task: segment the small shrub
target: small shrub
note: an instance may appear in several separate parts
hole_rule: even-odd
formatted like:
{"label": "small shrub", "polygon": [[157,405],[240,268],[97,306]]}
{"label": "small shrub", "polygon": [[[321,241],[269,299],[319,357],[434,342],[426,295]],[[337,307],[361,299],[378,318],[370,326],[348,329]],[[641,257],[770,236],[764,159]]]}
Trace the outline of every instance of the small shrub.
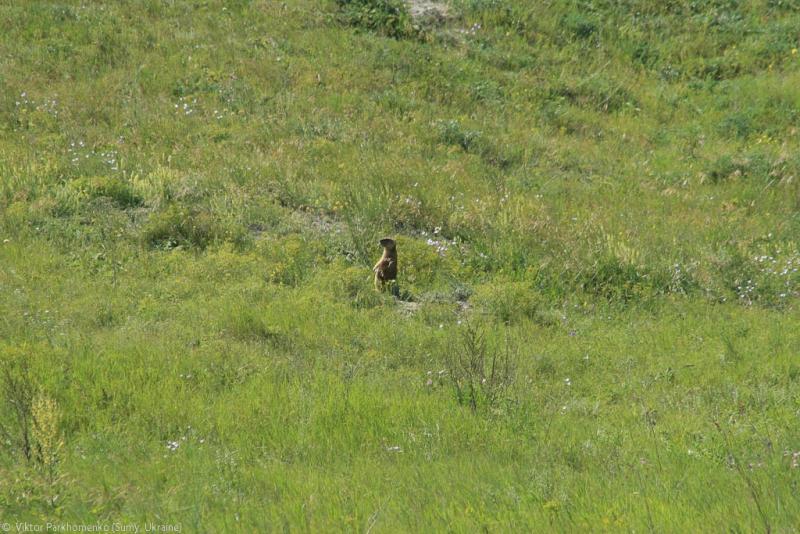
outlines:
{"label": "small shrub", "polygon": [[487,344],[484,332],[467,322],[461,331],[460,344],[452,350],[447,359],[448,375],[459,404],[469,406],[474,413],[481,408],[493,410],[502,401],[507,390],[514,381],[516,358],[507,341],[502,350],[493,349]]}
{"label": "small shrub", "polygon": [[345,22],[350,25],[363,28],[384,35],[395,38],[408,37],[414,33],[414,29],[410,15],[407,10],[405,3],[401,0],[337,0]]}
{"label": "small shrub", "polygon": [[57,402],[41,392],[33,401],[31,408],[31,435],[32,439],[35,465],[42,475],[47,487],[48,495],[47,502],[53,507],[59,495],[53,493],[58,490],[58,483],[60,479],[59,471],[64,443],[59,429],[61,418],[60,411]]}
{"label": "small shrub", "polygon": [[[63,490],[63,478],[59,472],[64,442],[61,432],[61,413],[56,401],[43,392],[44,385],[39,379],[42,365],[51,366],[53,361],[36,360],[37,353],[26,345],[20,346],[0,346],[0,438],[22,457],[22,475],[29,484],[30,497],[41,498],[51,507],[55,506]],[[32,478],[31,474],[39,475]]]}

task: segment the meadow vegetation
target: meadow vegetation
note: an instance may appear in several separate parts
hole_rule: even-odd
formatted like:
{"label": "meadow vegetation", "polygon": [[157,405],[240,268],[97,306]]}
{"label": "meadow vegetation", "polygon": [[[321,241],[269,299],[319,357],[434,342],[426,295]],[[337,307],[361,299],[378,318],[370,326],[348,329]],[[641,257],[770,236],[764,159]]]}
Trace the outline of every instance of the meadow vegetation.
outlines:
{"label": "meadow vegetation", "polygon": [[[793,531],[800,528],[800,54],[800,4],[792,0],[544,0],[451,0],[438,16],[416,18],[400,0],[168,0],[89,2],[37,1],[0,3],[0,521],[180,521],[186,531],[660,531]],[[385,235],[397,237],[400,297],[374,292],[370,273]]]}

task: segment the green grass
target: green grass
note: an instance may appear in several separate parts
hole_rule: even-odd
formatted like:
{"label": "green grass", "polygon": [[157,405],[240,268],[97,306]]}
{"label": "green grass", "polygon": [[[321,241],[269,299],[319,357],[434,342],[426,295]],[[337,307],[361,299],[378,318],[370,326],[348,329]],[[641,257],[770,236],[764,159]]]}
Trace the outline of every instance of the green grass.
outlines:
{"label": "green grass", "polygon": [[[744,531],[790,532],[800,528],[800,314],[800,142],[796,125],[800,116],[800,10],[794,2],[717,0],[662,2],[453,0],[444,21],[417,23],[390,1],[151,1],[143,2],[8,2],[0,5],[0,521],[91,523],[180,522],[185,531]],[[400,298],[374,292],[370,272],[385,234],[398,238]],[[477,380],[487,369],[453,364],[475,361],[467,332],[484,332],[487,354],[511,359],[510,376]],[[475,406],[460,397],[454,379],[478,389]]]}

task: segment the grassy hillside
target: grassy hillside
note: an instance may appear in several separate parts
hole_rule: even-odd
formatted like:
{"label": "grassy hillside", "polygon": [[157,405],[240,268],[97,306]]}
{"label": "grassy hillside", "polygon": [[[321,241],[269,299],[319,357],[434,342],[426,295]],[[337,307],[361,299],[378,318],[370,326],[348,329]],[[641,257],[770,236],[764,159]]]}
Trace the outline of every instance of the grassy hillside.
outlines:
{"label": "grassy hillside", "polygon": [[[792,0],[566,1],[452,0],[436,15],[413,19],[403,4],[387,0],[152,0],[109,2],[0,2],[0,521],[181,524],[184,532],[275,531],[758,531],[788,532],[800,528],[800,54],[800,4]],[[384,235],[397,237],[400,298],[374,292],[370,272]]]}

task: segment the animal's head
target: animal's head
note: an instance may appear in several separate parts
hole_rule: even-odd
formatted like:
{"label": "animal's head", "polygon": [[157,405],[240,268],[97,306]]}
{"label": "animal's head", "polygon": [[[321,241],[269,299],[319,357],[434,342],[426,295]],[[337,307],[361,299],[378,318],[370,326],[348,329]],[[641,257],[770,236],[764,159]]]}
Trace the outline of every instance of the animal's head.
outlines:
{"label": "animal's head", "polygon": [[393,239],[389,238],[384,238],[380,240],[380,245],[389,250],[392,250],[396,248],[396,243]]}

